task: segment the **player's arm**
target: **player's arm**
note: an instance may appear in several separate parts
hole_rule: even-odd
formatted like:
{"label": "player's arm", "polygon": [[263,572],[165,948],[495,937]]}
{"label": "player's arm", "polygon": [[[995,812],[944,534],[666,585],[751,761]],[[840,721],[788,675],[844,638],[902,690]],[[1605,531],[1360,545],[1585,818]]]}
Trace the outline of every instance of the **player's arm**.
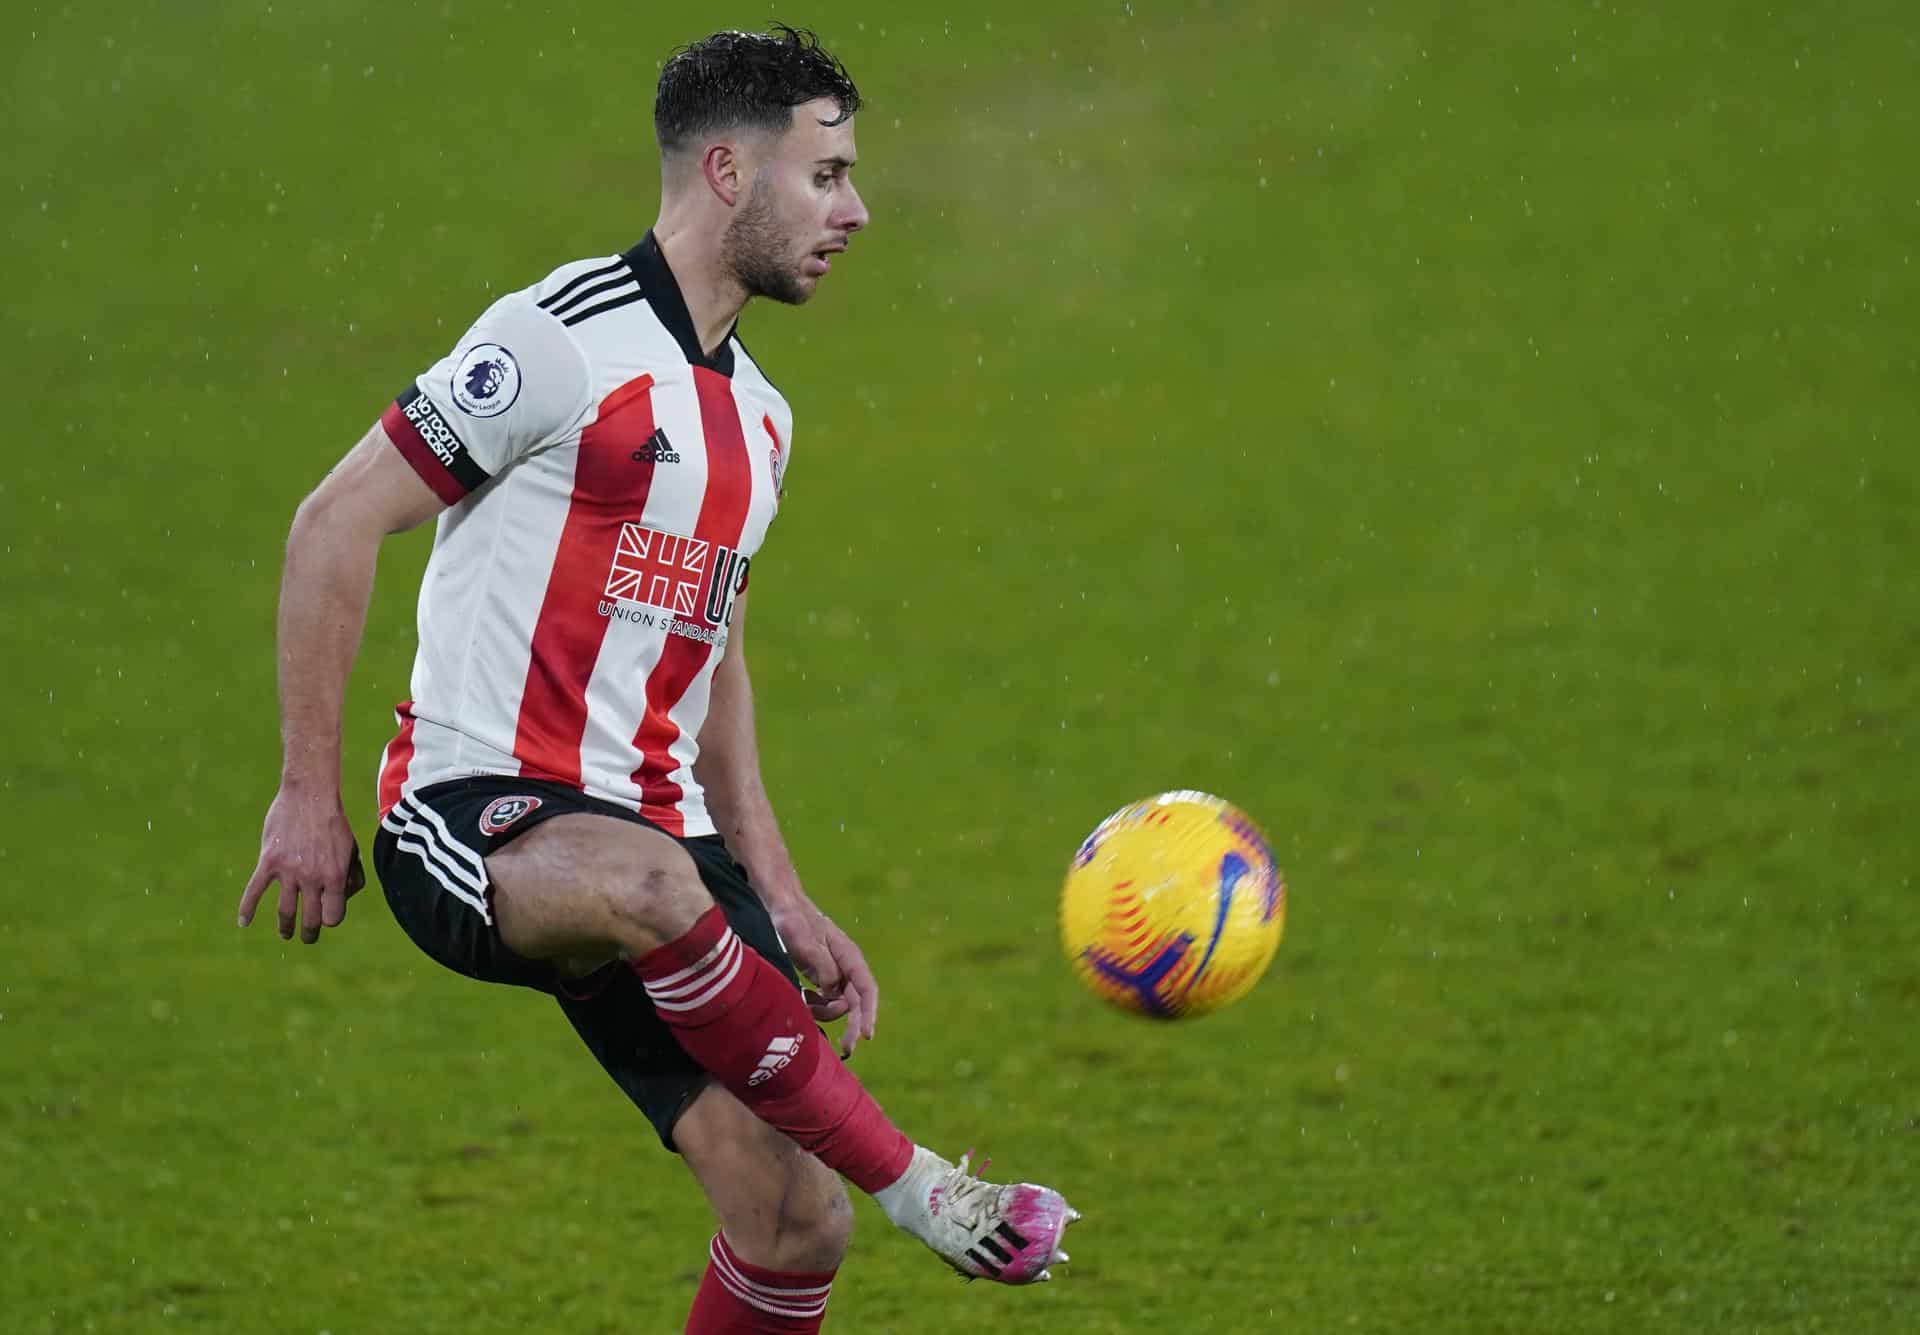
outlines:
{"label": "player's arm", "polygon": [[364,882],[339,790],[342,707],[349,671],[359,648],[381,540],[463,500],[520,458],[576,428],[588,410],[590,378],[583,353],[560,321],[521,291],[494,302],[449,354],[406,387],[375,425],[299,507],[289,539],[279,612],[278,656],[283,746],[282,781],[263,828],[260,860],[242,895],[238,920],[246,926],[267,886],[279,880],[279,934],[290,937],[300,917],[302,939],[310,943],[344,918],[346,898]]}
{"label": "player's arm", "polygon": [[815,1019],[823,1021],[846,1016],[848,1022],[840,1043],[843,1053],[850,1056],[859,1040],[873,1036],[878,1003],[877,985],[858,946],[806,896],[779,827],[761,775],[754,722],[752,689],[745,655],[744,630],[748,594],[743,590],[735,600],[727,648],[714,673],[707,717],[702,726],[696,776],[706,793],[710,812],[731,853],[746,867],[798,968],[815,985],[808,997]]}
{"label": "player's arm", "polygon": [[297,509],[288,539],[278,614],[277,657],[283,755],[280,787],[265,821],[259,860],[239,903],[239,923],[248,925],[267,886],[279,881],[278,921],[281,938],[290,938],[300,916],[302,941],[317,942],[322,926],[336,926],[344,919],[346,899],[365,882],[340,794],[341,722],[346,681],[361,641],[381,541],[389,534],[411,528],[440,512],[445,503],[401,454],[380,422],[375,424]]}

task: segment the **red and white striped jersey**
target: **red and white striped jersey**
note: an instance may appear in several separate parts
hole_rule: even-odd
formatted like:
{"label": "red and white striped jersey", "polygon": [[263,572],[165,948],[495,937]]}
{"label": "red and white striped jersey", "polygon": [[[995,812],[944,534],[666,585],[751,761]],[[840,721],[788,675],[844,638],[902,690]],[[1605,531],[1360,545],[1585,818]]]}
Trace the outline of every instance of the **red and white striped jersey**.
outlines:
{"label": "red and white striped jersey", "polygon": [[449,354],[399,396],[381,421],[411,467],[445,500],[418,600],[418,645],[409,699],[396,708],[401,730],[385,750],[378,783],[381,817],[409,790],[448,779],[483,774],[523,775],[567,784],[634,809],[672,833],[693,837],[715,830],[692,772],[715,669],[726,647],[730,612],[778,505],[791,431],[790,409],[732,332],[711,357],[703,354],[678,285],[651,233],[626,254],[572,263],[490,307]]}

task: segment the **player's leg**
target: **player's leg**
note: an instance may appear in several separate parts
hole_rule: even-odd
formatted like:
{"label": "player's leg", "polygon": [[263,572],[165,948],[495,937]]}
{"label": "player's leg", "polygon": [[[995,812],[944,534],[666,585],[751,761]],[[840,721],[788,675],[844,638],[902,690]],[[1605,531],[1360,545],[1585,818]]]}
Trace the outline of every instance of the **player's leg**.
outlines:
{"label": "player's leg", "polygon": [[852,1233],[852,1211],[839,1177],[823,1164],[757,1118],[723,1088],[709,1082],[674,1124],[672,1137],[714,1209],[721,1228],[709,1243],[709,1261],[685,1328],[689,1335],[717,1335],[721,1332],[778,1332],[782,1335],[808,1335],[820,1329],[832,1284]]}
{"label": "player's leg", "polygon": [[499,936],[514,952],[529,958],[571,963],[577,970],[615,957],[643,955],[684,934],[714,903],[692,862],[676,841],[654,828],[596,812],[579,810],[555,815],[489,855],[486,860]]}
{"label": "player's leg", "polygon": [[[729,859],[694,840],[685,846],[653,827],[606,813],[554,815],[486,858],[499,936],[514,955],[571,963],[621,956],[675,1045],[754,1114],[869,1194],[896,1225],[917,1237],[962,1273],[1017,1284],[1046,1278],[1064,1228],[1075,1216],[1057,1192],[1030,1184],[987,1184],[911,1141],[895,1127],[815,1026],[764,908]],[[610,1070],[610,1057],[571,1007],[569,1015]],[[713,900],[716,891],[730,896],[725,911]]]}
{"label": "player's leg", "polygon": [[[925,1243],[964,1274],[1018,1284],[1046,1277],[1046,1266],[1065,1257],[1057,1248],[1061,1233],[1074,1215],[1057,1192],[1029,1185],[1002,1187],[982,1182],[925,1148],[915,1146],[906,1172],[872,1195],[892,1222]],[[763,904],[719,839],[695,839],[684,845],[699,867],[703,879],[741,940],[797,983],[792,964]],[[821,1044],[835,1061],[830,1045]]]}
{"label": "player's leg", "polygon": [[[722,1228],[708,1243],[708,1266],[685,1327],[696,1335],[743,1331],[803,1335],[817,1330],[851,1230],[851,1213],[837,1175],[757,1117],[690,1059],[652,1007],[637,975],[618,966],[601,970],[559,999],[565,1015],[608,1073],[647,1118],[667,1149],[682,1153],[712,1205]],[[760,935],[753,923],[743,923],[750,937]]]}
{"label": "player's leg", "polygon": [[912,1161],[913,1146],[842,1063],[814,1024],[770,928],[766,951],[740,939],[718,906],[686,848],[652,826],[606,815],[575,812],[554,816],[486,858],[495,918],[502,941],[518,956],[576,963],[621,956],[646,989],[646,997],[679,1046],[748,1108],[869,1193],[896,1182]]}

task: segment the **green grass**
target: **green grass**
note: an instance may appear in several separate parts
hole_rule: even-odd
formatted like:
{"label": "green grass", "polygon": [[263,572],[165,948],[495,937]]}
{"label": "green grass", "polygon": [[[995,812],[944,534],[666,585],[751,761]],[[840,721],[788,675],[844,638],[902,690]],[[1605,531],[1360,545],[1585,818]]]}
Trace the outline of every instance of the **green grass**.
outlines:
{"label": "green grass", "polygon": [[[1920,930],[1914,926],[1920,621],[1916,200],[1906,162],[1920,127],[1920,26],[1904,6],[1517,6],[1496,22],[1454,5],[1017,6],[823,6],[810,13],[869,93],[859,171],[876,223],[809,310],[752,310],[747,329],[799,418],[787,506],[756,569],[754,655],[767,775],[809,886],[876,961],[886,999],[862,1074],[916,1136],[1065,1186],[1088,1213],[1063,1280],[1037,1293],[961,1289],[865,1206],[829,1328],[850,1331],[1904,1331],[1920,1312]],[[17,1331],[675,1331],[702,1262],[705,1206],[547,1005],[441,973],[403,941],[374,895],[315,951],[229,926],[278,765],[270,645],[280,545],[293,505],[400,385],[498,292],[638,237],[655,207],[648,111],[657,59],[725,18],[698,7],[331,4],[30,7],[6,43],[9,460],[0,472],[0,737],[0,1330]],[[1255,996],[1205,1023],[1159,1029],[1102,1012],[1074,986],[1052,937],[1058,875],[1085,829],[1129,798],[1181,785],[1223,792],[1270,827],[1293,885],[1288,943]],[[423,534],[390,548],[350,701],[348,802],[367,843],[373,762],[405,684]]]}

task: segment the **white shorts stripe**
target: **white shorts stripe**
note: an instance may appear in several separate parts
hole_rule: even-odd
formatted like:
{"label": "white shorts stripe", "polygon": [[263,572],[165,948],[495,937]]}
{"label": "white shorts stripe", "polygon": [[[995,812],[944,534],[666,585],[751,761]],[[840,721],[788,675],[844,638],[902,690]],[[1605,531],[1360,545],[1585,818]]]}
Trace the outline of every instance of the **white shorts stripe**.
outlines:
{"label": "white shorts stripe", "polygon": [[481,856],[454,837],[440,814],[429,806],[418,802],[409,794],[401,798],[398,807],[414,821],[429,824],[438,834],[441,845],[456,858],[469,866],[476,884],[483,886],[486,882],[486,873]]}
{"label": "white shorts stripe", "polygon": [[492,919],[484,895],[475,893],[447,875],[436,863],[433,849],[413,836],[411,832],[396,839],[396,849],[414,854],[428,873],[452,895],[478,912],[484,921],[491,923]]}
{"label": "white shorts stripe", "polygon": [[[398,836],[410,836],[430,850],[440,867],[465,885],[471,894],[483,896],[488,884],[484,863],[460,858],[448,848],[447,843],[430,827],[411,817],[411,812],[397,806],[382,825]],[[395,816],[406,817],[403,823],[395,824]],[[455,843],[454,848],[470,852]]]}

